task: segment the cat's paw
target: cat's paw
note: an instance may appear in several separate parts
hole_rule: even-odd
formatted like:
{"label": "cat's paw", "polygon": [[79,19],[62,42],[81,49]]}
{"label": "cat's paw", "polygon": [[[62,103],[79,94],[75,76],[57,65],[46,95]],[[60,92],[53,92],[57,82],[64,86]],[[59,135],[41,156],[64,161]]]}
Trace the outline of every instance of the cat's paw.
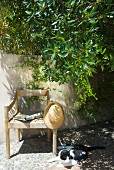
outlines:
{"label": "cat's paw", "polygon": [[59,168],[63,168],[65,166],[61,163],[60,163],[56,166]]}

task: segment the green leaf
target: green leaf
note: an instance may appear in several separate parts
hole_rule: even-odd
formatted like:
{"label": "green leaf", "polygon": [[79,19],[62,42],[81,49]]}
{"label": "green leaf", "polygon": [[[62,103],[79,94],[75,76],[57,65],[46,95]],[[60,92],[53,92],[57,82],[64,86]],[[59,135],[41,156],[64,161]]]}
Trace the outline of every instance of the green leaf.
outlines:
{"label": "green leaf", "polygon": [[95,65],[95,62],[88,62],[90,61],[86,62],[90,65]]}
{"label": "green leaf", "polygon": [[58,57],[59,56],[62,58],[66,58],[68,55],[67,51],[66,53],[58,53]]}
{"label": "green leaf", "polygon": [[75,23],[77,21],[75,20],[70,20],[69,19],[68,24]]}
{"label": "green leaf", "polygon": [[106,48],[100,53],[103,54],[106,52]]}
{"label": "green leaf", "polygon": [[104,67],[105,66],[101,65],[101,70],[104,71]]}
{"label": "green leaf", "polygon": [[52,23],[52,25],[56,25],[58,21],[54,21],[56,22]]}
{"label": "green leaf", "polygon": [[53,59],[51,60],[54,60],[56,56],[56,55],[57,54],[53,53],[51,58]]}
{"label": "green leaf", "polygon": [[89,21],[91,24],[95,24],[96,22],[96,20],[91,18],[90,17]]}
{"label": "green leaf", "polygon": [[32,13],[32,11],[25,11],[25,13],[27,13],[29,15],[33,14]]}
{"label": "green leaf", "polygon": [[50,48],[47,48],[43,50],[43,53],[52,52],[54,50]]}

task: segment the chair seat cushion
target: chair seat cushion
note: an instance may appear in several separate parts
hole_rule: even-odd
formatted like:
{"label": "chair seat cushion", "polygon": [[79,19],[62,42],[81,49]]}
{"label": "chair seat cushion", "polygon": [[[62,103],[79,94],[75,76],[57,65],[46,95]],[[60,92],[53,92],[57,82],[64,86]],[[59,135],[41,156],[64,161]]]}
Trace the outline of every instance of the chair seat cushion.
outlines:
{"label": "chair seat cushion", "polygon": [[43,119],[43,113],[41,112],[30,114],[26,114],[19,112],[20,113],[16,114],[16,117],[15,115],[13,119],[16,120],[24,121],[28,121],[36,119]]}
{"label": "chair seat cushion", "polygon": [[26,120],[25,117],[30,115],[26,115],[19,112],[13,119],[9,121],[8,126],[10,128],[25,128],[23,129],[28,128],[47,128],[42,117],[37,117],[39,118],[35,117],[33,118],[35,119],[32,119]]}

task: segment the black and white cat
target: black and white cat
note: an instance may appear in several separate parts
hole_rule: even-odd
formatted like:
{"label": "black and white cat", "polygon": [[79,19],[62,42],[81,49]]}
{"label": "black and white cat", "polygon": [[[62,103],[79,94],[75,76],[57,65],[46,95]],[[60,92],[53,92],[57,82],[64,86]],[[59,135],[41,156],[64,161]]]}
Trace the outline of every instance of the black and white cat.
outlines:
{"label": "black and white cat", "polygon": [[49,160],[48,162],[51,162],[49,163],[57,161],[58,163],[58,165],[56,166],[60,167],[64,167],[71,166],[75,165],[81,161],[83,161],[87,159],[88,153],[90,151],[98,149],[103,149],[106,147],[102,146],[95,146],[89,147],[82,145],[75,145],[67,146],[67,145],[65,146],[59,151],[58,156]]}
{"label": "black and white cat", "polygon": [[75,165],[79,162],[77,160],[71,159],[69,157],[69,151],[66,149],[61,149],[63,150],[59,151],[58,156],[55,157],[49,160],[48,159],[48,163],[56,162],[57,163],[57,167],[66,167]]}

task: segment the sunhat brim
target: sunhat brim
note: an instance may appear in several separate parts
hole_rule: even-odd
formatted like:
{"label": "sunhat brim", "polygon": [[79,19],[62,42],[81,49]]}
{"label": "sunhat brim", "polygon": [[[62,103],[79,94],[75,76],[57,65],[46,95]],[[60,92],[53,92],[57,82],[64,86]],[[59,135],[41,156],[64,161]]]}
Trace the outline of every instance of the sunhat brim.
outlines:
{"label": "sunhat brim", "polygon": [[[47,127],[51,129],[57,129],[58,128],[63,124],[64,120],[64,111],[60,103],[53,101],[54,102],[49,102],[44,111],[44,115],[43,119],[44,117],[44,122]],[[50,121],[49,113],[50,111],[52,115],[54,113],[55,115],[55,109],[54,111],[52,106],[57,106],[59,110],[59,114],[60,116],[58,120],[55,122],[57,123]]]}

